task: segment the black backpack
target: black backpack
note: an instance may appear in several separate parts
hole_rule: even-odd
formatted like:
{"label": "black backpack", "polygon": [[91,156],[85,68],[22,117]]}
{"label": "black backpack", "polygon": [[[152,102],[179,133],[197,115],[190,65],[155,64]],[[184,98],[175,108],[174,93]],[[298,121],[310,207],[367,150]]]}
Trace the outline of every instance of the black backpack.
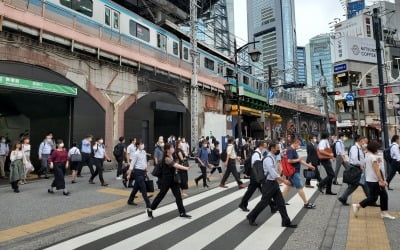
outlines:
{"label": "black backpack", "polygon": [[252,180],[253,178],[255,182],[260,184],[264,183],[265,180],[268,175],[266,176],[264,172],[263,163],[264,160],[269,157],[272,159],[271,155],[266,157],[260,160],[255,161],[252,167]]}
{"label": "black backpack", "polygon": [[252,166],[251,162],[252,160],[252,155],[253,157],[254,153],[258,153],[260,156],[261,159],[262,157],[262,156],[259,152],[255,151],[250,155],[248,156],[244,162],[244,174],[247,174],[245,175],[250,176],[252,171],[251,172]]}
{"label": "black backpack", "polygon": [[393,144],[388,147],[389,148],[384,149],[383,154],[384,160],[389,164],[391,164],[392,160],[393,160],[391,156],[391,151],[390,153],[392,146],[394,146]]}
{"label": "black backpack", "polygon": [[222,152],[220,156],[221,160],[221,161],[226,162],[227,158],[227,146]]}
{"label": "black backpack", "polygon": [[124,149],[124,147],[122,143],[120,143],[116,145],[115,146],[113,150],[113,154],[116,159],[121,159],[119,158],[123,157]]}

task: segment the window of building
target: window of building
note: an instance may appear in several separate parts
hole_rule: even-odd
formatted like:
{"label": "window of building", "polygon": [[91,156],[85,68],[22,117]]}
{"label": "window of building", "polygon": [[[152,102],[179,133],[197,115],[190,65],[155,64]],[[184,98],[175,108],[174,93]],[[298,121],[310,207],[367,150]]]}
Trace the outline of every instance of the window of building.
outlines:
{"label": "window of building", "polygon": [[129,28],[130,32],[131,35],[136,37],[144,41],[149,42],[150,40],[150,33],[148,28],[140,24],[139,24],[132,20],[131,19],[129,24],[130,24]]}
{"label": "window of building", "polygon": [[247,76],[243,76],[243,83],[247,85],[249,85],[249,78]]}
{"label": "window of building", "polygon": [[93,1],[91,0],[60,0],[60,2],[62,5],[81,13],[90,17],[94,16],[93,15]]}
{"label": "window of building", "polygon": [[174,55],[178,55],[179,48],[178,44],[179,43],[174,41],[173,44],[173,53]]}
{"label": "window of building", "polygon": [[204,59],[204,64],[205,68],[209,69],[214,71],[214,61],[206,57]]}
{"label": "window of building", "polygon": [[167,37],[165,35],[158,33],[157,36],[157,47],[161,49],[162,50],[166,51],[167,49]]}
{"label": "window of building", "polygon": [[184,47],[183,50],[183,56],[184,60],[189,60],[189,49],[186,47]]}
{"label": "window of building", "polygon": [[365,80],[366,78],[366,85],[368,86],[372,86],[372,78],[370,73],[367,74]]}
{"label": "window of building", "polygon": [[223,65],[221,64],[217,64],[218,72],[218,74],[223,74]]}
{"label": "window of building", "polygon": [[372,100],[368,100],[368,112],[370,113],[374,113],[374,101]]}

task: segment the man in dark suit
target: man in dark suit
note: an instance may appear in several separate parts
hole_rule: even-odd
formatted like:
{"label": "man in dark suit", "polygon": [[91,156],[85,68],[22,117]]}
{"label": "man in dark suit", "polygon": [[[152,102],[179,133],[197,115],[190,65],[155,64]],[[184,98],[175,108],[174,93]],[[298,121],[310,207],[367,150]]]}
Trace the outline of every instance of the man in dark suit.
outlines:
{"label": "man in dark suit", "polygon": [[[315,176],[318,182],[322,181],[321,180],[320,174],[318,168],[318,167],[320,164],[317,154],[316,150],[318,145],[316,136],[313,136],[310,143],[307,146],[307,157],[306,161],[307,163],[311,163],[315,168]],[[311,178],[306,178],[306,180],[305,187],[309,188],[313,188],[315,187],[310,184]]]}

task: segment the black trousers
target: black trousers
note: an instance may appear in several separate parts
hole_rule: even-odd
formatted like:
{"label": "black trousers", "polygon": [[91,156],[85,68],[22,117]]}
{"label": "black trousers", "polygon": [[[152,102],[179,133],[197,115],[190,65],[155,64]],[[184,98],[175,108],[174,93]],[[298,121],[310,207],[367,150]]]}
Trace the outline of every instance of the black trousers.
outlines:
{"label": "black trousers", "polygon": [[243,184],[242,183],[240,179],[239,174],[237,171],[236,164],[236,160],[234,159],[229,159],[228,161],[228,165],[223,177],[221,181],[221,185],[225,185],[226,182],[231,172],[235,179],[238,184],[239,185]]}
{"label": "black trousers", "polygon": [[221,175],[222,171],[222,168],[219,166],[215,166],[214,164],[214,166],[210,172],[210,174],[213,174],[217,169],[218,171]]}
{"label": "black trousers", "polygon": [[[322,180],[320,174],[318,167],[319,166],[315,166],[313,165],[315,168],[315,177],[318,182],[322,182],[320,181]],[[306,178],[306,180],[305,184],[307,185],[311,185],[311,180],[310,178]]]}
{"label": "black trousers", "polygon": [[370,205],[375,205],[378,198],[379,196],[380,198],[380,207],[381,211],[387,211],[388,209],[388,195],[385,187],[380,187],[378,182],[365,182],[368,187],[369,194],[367,198],[360,202],[360,206],[364,208]]}
{"label": "black trousers", "polygon": [[51,187],[56,187],[57,190],[65,189],[65,180],[64,178],[66,169],[65,168],[65,163],[57,162],[53,164],[55,165],[54,166],[53,170],[54,174],[54,179],[51,185]]}
{"label": "black trousers", "polygon": [[199,165],[199,169],[200,168],[202,174],[194,180],[197,182],[201,179],[203,179],[203,187],[206,187],[207,185],[206,181],[207,175],[207,168],[203,166]]}
{"label": "black trousers", "polygon": [[321,160],[321,164],[324,168],[326,172],[327,176],[321,181],[320,181],[319,185],[326,188],[326,192],[328,193],[332,192],[332,183],[333,179],[335,176],[334,169],[333,171],[331,160]]}
{"label": "black trousers", "polygon": [[188,188],[188,175],[187,171],[183,170],[178,170],[178,174],[180,175],[180,180],[181,180],[180,184],[180,188],[183,190],[187,190]]}
{"label": "black trousers", "polygon": [[122,170],[123,166],[123,159],[117,159],[117,177],[118,177],[123,174]]}
{"label": "black trousers", "polygon": [[81,172],[84,165],[88,166],[91,174],[92,175],[94,174],[93,163],[91,155],[88,153],[83,153],[82,151],[81,156],[82,154],[82,160],[78,170],[77,175],[81,175]]}
{"label": "black trousers", "polygon": [[[239,205],[239,206],[247,208],[248,204],[249,201],[256,190],[259,189],[261,193],[261,184],[257,183],[253,178],[250,178],[250,182],[240,204]],[[270,203],[271,212],[274,213],[277,209],[275,201],[272,199]]]}
{"label": "black trousers", "polygon": [[150,208],[151,204],[150,205],[150,201],[147,195],[146,185],[145,182],[145,178],[146,174],[145,170],[141,170],[135,169],[134,171],[134,175],[135,183],[133,187],[132,191],[128,200],[128,202],[133,202],[134,198],[138,191],[140,191],[145,202],[147,208]]}
{"label": "black trousers", "polygon": [[19,190],[18,181],[19,183],[18,179],[17,181],[11,182],[11,186],[13,190]]}
{"label": "black trousers", "polygon": [[262,186],[261,188],[262,196],[261,200],[251,212],[247,216],[250,221],[254,222],[260,213],[271,203],[271,199],[274,199],[276,203],[277,208],[280,213],[282,221],[282,225],[289,225],[291,222],[286,210],[285,201],[282,195],[279,185],[277,181],[273,181],[267,180]]}
{"label": "black trousers", "polygon": [[153,201],[150,208],[154,211],[158,206],[165,196],[170,188],[175,198],[176,203],[180,214],[181,214],[185,213],[185,209],[183,205],[180,189],[180,187],[179,183],[175,183],[174,181],[174,177],[172,176],[162,176],[160,185],[161,183],[160,191]]}
{"label": "black trousers", "polygon": [[394,177],[397,171],[400,175],[400,162],[398,161],[393,161],[390,165],[390,171],[388,176],[387,179],[388,184],[390,184],[390,183]]}
{"label": "black trousers", "polygon": [[103,168],[104,159],[94,158],[93,157],[94,164],[96,167],[96,169],[92,175],[90,179],[91,180],[93,181],[96,176],[99,175],[100,182],[103,183],[104,183],[103,174],[104,169]]}

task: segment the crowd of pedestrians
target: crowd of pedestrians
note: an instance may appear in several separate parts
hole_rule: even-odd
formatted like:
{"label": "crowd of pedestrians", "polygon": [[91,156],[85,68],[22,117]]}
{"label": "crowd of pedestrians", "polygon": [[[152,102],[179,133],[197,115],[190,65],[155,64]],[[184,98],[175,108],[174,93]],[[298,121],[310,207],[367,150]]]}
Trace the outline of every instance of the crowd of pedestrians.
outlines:
{"label": "crowd of pedestrians", "polygon": [[[297,152],[302,142],[290,134],[287,138],[280,138],[276,141],[269,140],[241,139],[227,136],[223,145],[213,137],[202,137],[197,145],[193,145],[196,149],[192,150],[185,138],[171,135],[165,142],[161,135],[156,142],[152,154],[146,152],[146,146],[143,141],[133,138],[126,144],[124,137],[120,137],[112,152],[116,165],[116,180],[120,180],[124,186],[133,189],[127,203],[133,206],[138,190],[142,194],[148,216],[152,218],[154,212],[170,188],[175,198],[180,217],[189,218],[181,199],[188,196],[189,182],[188,171],[191,166],[188,160],[194,160],[197,164],[200,175],[193,180],[196,186],[201,182],[203,188],[208,188],[211,176],[218,170],[220,188],[227,188],[226,183],[231,173],[240,190],[245,188],[238,171],[238,164],[243,168],[243,178],[249,178],[250,182],[238,207],[245,212],[250,212],[247,217],[250,225],[256,225],[255,221],[259,213],[270,204],[272,214],[280,211],[283,227],[296,227],[287,215],[286,208],[289,204],[285,201],[292,187],[296,189],[297,193],[303,201],[305,209],[313,209],[317,207],[306,198],[303,188],[315,188],[310,181],[316,178],[318,191],[327,195],[338,195],[332,191],[332,185],[341,185],[339,175],[342,165],[344,169],[343,180],[348,186],[338,199],[343,206],[350,206],[347,202],[349,196],[361,185],[366,198],[358,204],[353,204],[353,211],[356,216],[359,209],[368,206],[381,206],[382,218],[394,219],[388,212],[388,196],[386,190],[396,173],[400,171],[400,139],[398,135],[393,136],[391,146],[385,150],[385,159],[376,155],[380,146],[376,141],[368,142],[368,138],[360,136],[355,139],[355,143],[346,149],[345,142],[347,138],[344,134],[329,137],[328,133],[322,133],[318,142],[318,136],[313,136],[306,147],[308,157],[304,161]],[[84,166],[88,166],[90,173],[89,184],[94,184],[98,175],[101,186],[108,186],[103,177],[104,162],[112,159],[107,153],[103,137],[93,139],[93,135],[88,135],[79,143],[73,142],[72,147],[67,150],[62,140],[53,140],[53,133],[47,133],[39,146],[38,155],[40,165],[36,170],[38,177],[48,179],[51,171],[55,175],[48,191],[51,195],[57,190],[62,190],[63,195],[69,196],[65,180],[66,173],[71,172],[71,184],[77,183]],[[20,185],[25,185],[28,174],[35,170],[30,158],[31,154],[30,138],[24,135],[21,140],[10,145],[4,137],[0,137],[0,178],[9,179],[13,192],[20,193]],[[260,190],[263,198],[251,212],[247,206],[249,201],[256,190]],[[157,178],[157,185],[160,191],[151,203],[150,199],[154,190],[148,186],[150,173]],[[264,175],[262,182],[255,180],[253,167],[257,164],[261,164]],[[10,159],[10,176],[5,176],[5,165],[8,155]],[[386,172],[383,166],[383,159],[390,164],[385,182]],[[325,178],[321,177],[320,166],[324,168]],[[304,186],[301,177],[302,173],[301,168],[302,164],[305,181]],[[284,184],[283,193],[279,187]],[[380,197],[380,205],[376,204]]]}

